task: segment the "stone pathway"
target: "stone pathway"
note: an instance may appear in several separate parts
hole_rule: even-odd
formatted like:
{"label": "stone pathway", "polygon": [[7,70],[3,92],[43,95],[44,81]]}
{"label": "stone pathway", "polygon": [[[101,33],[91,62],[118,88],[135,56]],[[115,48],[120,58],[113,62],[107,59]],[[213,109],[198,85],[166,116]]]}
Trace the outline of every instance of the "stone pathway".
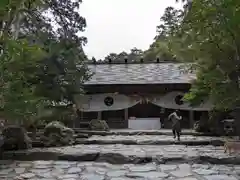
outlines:
{"label": "stone pathway", "polygon": [[[135,132],[140,133],[138,132],[143,133],[150,133],[154,132],[158,133],[156,132],[161,133],[159,132],[164,133],[170,133],[170,134],[172,133],[171,129],[167,129],[151,130],[142,130],[126,129],[113,129],[115,130],[110,130],[110,132],[123,133],[131,133],[129,134],[133,133],[137,133]],[[193,133],[199,133],[191,129],[182,129],[182,132],[185,133],[190,133],[188,134]]]}
{"label": "stone pathway", "polygon": [[166,135],[110,135],[102,136],[98,135],[94,135],[88,138],[89,139],[76,138],[76,144],[86,144],[84,145],[91,144],[95,144],[102,145],[113,144],[134,145],[182,145],[195,146],[208,145],[219,146],[223,146],[225,141],[223,137],[198,136],[188,135],[184,135],[181,137],[181,141],[178,141],[174,140],[172,136]]}
{"label": "stone pathway", "polygon": [[[116,129],[108,131],[95,131],[89,130],[75,129],[76,132],[87,133],[87,134],[96,135],[131,135],[140,135],[138,134],[144,135],[142,134],[149,135],[172,135],[172,133],[171,129],[167,129],[153,130],[141,130],[123,129]],[[182,129],[182,134],[185,135],[205,136],[206,136],[206,134],[200,133],[193,130],[187,129]]]}
{"label": "stone pathway", "polygon": [[167,146],[159,145],[132,145],[113,144],[109,145],[80,145],[64,147],[54,148],[37,148],[25,151],[9,152],[4,153],[3,156],[4,159],[24,160],[58,160],[81,161],[89,161],[108,162],[114,164],[124,164],[131,163],[135,164],[153,162],[160,163],[158,164],[172,162],[178,163],[179,161],[184,162],[191,162],[221,164],[231,164],[240,165],[240,156],[237,154],[229,155],[225,153],[222,146],[214,147],[216,146],[194,146],[172,145],[165,145]]}
{"label": "stone pathway", "polygon": [[43,161],[23,162],[17,161],[9,162],[5,162],[1,161],[0,164],[0,179],[3,180],[72,180],[129,180],[133,179],[138,180],[203,180],[240,180],[240,166],[235,166],[231,165],[225,166],[226,165],[194,164],[191,165],[187,164],[169,164],[157,165],[153,163],[150,164],[140,165],[127,164],[123,165],[113,165],[106,163],[84,162],[53,161]]}
{"label": "stone pathway", "polygon": [[222,146],[217,147],[213,146],[195,146],[173,145],[160,146],[152,145],[128,145],[116,144],[113,144],[109,145],[79,145],[63,147],[53,148],[37,148],[26,151],[26,153],[35,152],[48,152],[66,154],[76,154],[81,155],[79,154],[103,153],[116,153],[121,154],[127,156],[133,156],[143,157],[147,156],[151,157],[160,156],[168,157],[170,155],[186,156],[193,157],[201,155],[209,156],[219,158],[230,157],[228,154],[224,153],[224,150]]}
{"label": "stone pathway", "polygon": [[[90,140],[103,140],[107,141],[118,140],[120,141],[125,140],[145,141],[150,141],[148,140],[155,141],[159,141],[163,140],[168,141],[174,141],[173,137],[168,135],[133,135],[129,136],[119,135],[114,135],[102,136],[94,135],[87,139]],[[203,137],[199,136],[185,135],[183,136],[181,136],[181,141],[194,141],[217,140],[224,140],[224,137],[215,137],[207,136]]]}
{"label": "stone pathway", "polygon": [[[48,148],[35,148],[27,151],[7,152],[3,154],[3,159],[13,159],[19,161],[0,161],[0,180],[240,180],[240,155],[229,155],[224,152],[223,146],[211,146],[213,145],[196,146],[193,144],[189,146],[179,144],[163,145],[150,145],[160,141],[169,142],[174,142],[171,136],[167,134],[170,132],[147,131],[146,134],[139,135],[137,131],[115,131],[110,134],[96,134],[85,141],[91,144],[83,144],[68,147]],[[186,132],[186,135],[182,136],[182,142],[190,141],[195,142],[218,141],[222,142],[222,138],[212,137],[191,136],[191,132]],[[125,144],[120,144],[124,141],[130,141],[129,145]],[[104,141],[110,144],[96,144]],[[95,141],[94,145],[90,143]],[[134,142],[137,144],[130,144]]]}

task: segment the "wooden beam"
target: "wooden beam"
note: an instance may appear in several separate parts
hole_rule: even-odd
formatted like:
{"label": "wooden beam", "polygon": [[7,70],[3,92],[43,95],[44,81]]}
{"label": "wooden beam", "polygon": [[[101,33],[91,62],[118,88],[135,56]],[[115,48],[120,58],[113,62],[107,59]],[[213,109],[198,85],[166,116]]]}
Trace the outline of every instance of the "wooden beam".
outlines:
{"label": "wooden beam", "polygon": [[126,109],[124,109],[124,120],[128,120],[128,108]]}
{"label": "wooden beam", "polygon": [[194,118],[194,111],[190,110],[189,113],[189,118],[190,128],[193,128],[194,126],[194,121],[195,123]]}
{"label": "wooden beam", "polygon": [[100,110],[97,115],[97,119],[100,120],[102,119],[102,112]]}
{"label": "wooden beam", "polygon": [[124,120],[125,122],[124,123],[127,128],[128,128],[128,108],[126,109],[124,109]]}

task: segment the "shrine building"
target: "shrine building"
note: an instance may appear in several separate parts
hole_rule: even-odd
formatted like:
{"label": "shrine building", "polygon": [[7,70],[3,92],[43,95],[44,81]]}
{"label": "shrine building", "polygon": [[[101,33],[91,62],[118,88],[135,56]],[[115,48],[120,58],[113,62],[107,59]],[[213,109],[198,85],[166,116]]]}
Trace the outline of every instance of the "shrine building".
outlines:
{"label": "shrine building", "polygon": [[164,128],[169,128],[171,123],[167,121],[168,115],[176,109],[180,110],[183,119],[181,123],[183,128],[192,128],[195,120],[199,120],[202,114],[206,113],[211,109],[211,105],[208,101],[196,107],[192,107],[187,103],[182,101],[184,94],[190,90],[192,80],[194,80],[196,76],[192,73],[186,73],[185,68],[183,63],[160,62],[158,59],[156,62],[146,63],[142,61],[137,63],[128,63],[125,59],[125,62],[116,64],[110,61],[104,64],[93,63],[88,65],[89,68],[93,75],[84,85],[85,91],[86,93],[82,99],[82,105],[80,115],[81,121],[88,121],[92,119],[99,119],[106,120],[110,128],[127,128],[144,130],[142,129],[158,129],[162,126],[160,122],[164,123]]}

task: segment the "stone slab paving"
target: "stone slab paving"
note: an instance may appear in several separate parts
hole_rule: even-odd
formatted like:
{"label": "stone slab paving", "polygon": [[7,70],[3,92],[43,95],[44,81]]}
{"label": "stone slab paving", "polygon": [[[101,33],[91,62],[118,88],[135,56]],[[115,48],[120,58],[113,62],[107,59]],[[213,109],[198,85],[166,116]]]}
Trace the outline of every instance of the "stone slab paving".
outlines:
{"label": "stone slab paving", "polygon": [[[151,142],[158,141],[175,141],[172,136],[166,135],[133,135],[129,136],[119,135],[114,135],[102,136],[94,135],[87,139],[90,141],[92,140],[105,141],[116,141],[116,140],[121,142],[122,141],[131,141],[142,142],[146,142],[153,141]],[[182,136],[181,137],[181,141],[207,141],[220,140],[224,140],[224,137],[216,137],[204,136],[206,137],[188,135],[184,135]]]}
{"label": "stone slab paving", "polygon": [[128,145],[116,144],[112,144],[110,145],[79,145],[62,147],[50,148],[36,148],[25,151],[28,152],[53,152],[64,154],[76,154],[80,155],[81,154],[102,153],[102,154],[107,153],[116,153],[128,156],[137,156],[139,157],[152,156],[152,157],[157,155],[167,157],[171,155],[186,156],[192,157],[201,155],[204,156],[219,157],[217,158],[223,157],[221,158],[228,157],[234,157],[239,156],[235,154],[231,156],[228,154],[224,153],[224,148],[221,146],[217,147],[209,145],[210,146],[195,146],[173,145],[160,146],[152,145]]}
{"label": "stone slab paving", "polygon": [[23,162],[19,161],[5,162],[1,161],[0,164],[0,179],[3,180],[72,180],[129,180],[133,179],[138,180],[240,180],[240,166],[228,165],[229,166],[223,165],[197,164],[166,164],[158,165],[153,163],[142,165],[124,164],[126,165],[112,165],[107,163],[85,162],[52,161],[41,161]]}
{"label": "stone slab paving", "polygon": [[[151,135],[172,135],[172,133],[171,129],[167,129],[153,130],[141,130],[123,129],[116,129],[108,131],[100,131],[86,130],[75,128],[74,130],[77,132],[85,133],[93,135],[103,135],[101,136],[110,135],[136,135],[140,134]],[[187,135],[202,136],[206,136],[206,132],[205,134],[197,132],[193,130],[189,129],[183,129],[182,132],[182,134]]]}
{"label": "stone slab paving", "polygon": [[216,164],[236,164],[240,165],[240,154],[233,154],[231,155],[224,153],[224,150],[222,146],[195,146],[173,145],[165,145],[167,146],[159,145],[132,145],[112,144],[110,145],[78,145],[65,147],[51,148],[37,148],[25,151],[9,152],[4,153],[3,156],[4,159],[20,160],[58,160],[81,161],[94,161],[109,162],[113,164],[130,163],[138,164],[139,163],[155,162],[159,163],[174,162],[180,162],[178,161],[187,162],[206,162]]}
{"label": "stone slab paving", "polygon": [[[111,130],[110,132],[123,133],[137,133],[141,132],[146,133],[154,133],[152,132],[160,133],[164,133],[168,134],[169,132],[171,135],[172,131],[171,129],[167,129],[151,130],[142,130],[126,129],[113,129],[115,130]],[[192,133],[201,134],[201,133],[194,131],[196,130],[188,129],[182,129],[182,133],[190,134]]]}

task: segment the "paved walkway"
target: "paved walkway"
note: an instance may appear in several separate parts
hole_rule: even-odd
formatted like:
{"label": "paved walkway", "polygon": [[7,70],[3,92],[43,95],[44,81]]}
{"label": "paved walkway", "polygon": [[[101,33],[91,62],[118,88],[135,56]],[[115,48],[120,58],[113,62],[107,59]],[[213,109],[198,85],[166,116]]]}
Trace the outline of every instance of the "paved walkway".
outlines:
{"label": "paved walkway", "polygon": [[[132,133],[139,132],[143,133],[154,132],[171,133],[172,133],[172,130],[171,129],[167,129],[151,130],[141,130],[125,129],[114,129],[110,131],[113,132],[127,132]],[[182,132],[185,133],[195,133],[197,132],[191,129],[182,129]]]}
{"label": "paved walkway", "polygon": [[[95,135],[135,135],[139,134],[154,135],[172,135],[172,133],[171,129],[167,129],[153,130],[141,130],[123,129],[115,129],[108,131],[97,131],[85,130],[76,128],[75,130],[78,132],[80,132]],[[194,135],[199,136],[201,135],[206,136],[202,133],[200,133],[190,129],[183,129],[182,132],[182,134],[189,135]]]}
{"label": "paved walkway", "polygon": [[185,135],[181,136],[181,141],[178,141],[174,140],[172,136],[166,135],[114,135],[108,135],[104,136],[94,135],[87,139],[77,138],[76,139],[77,144],[97,144],[101,145],[108,144],[114,144],[135,145],[173,145],[171,144],[186,145],[193,146],[206,145],[223,146],[223,145],[225,141],[223,137],[213,137],[207,136],[203,137],[199,136]]}
{"label": "paved walkway", "polygon": [[[22,159],[20,160],[35,159],[40,161],[0,161],[0,180],[240,180],[240,155],[229,155],[224,153],[223,146],[213,146],[209,145],[205,146],[167,145],[125,145],[120,142],[126,140],[145,143],[159,141],[173,141],[172,137],[168,135],[164,135],[158,132],[152,131],[146,133],[152,135],[136,135],[137,131],[121,130],[121,134],[103,134],[106,136],[93,136],[87,141],[118,141],[120,144],[99,144],[79,145],[66,147],[50,148],[37,148],[25,151],[11,152],[6,152],[4,158]],[[181,141],[204,141],[221,140],[221,138],[205,137],[196,137],[189,135],[183,135]],[[59,161],[61,160],[72,160],[70,161]],[[46,159],[50,161],[42,161]],[[210,162],[214,164],[206,164]]]}
{"label": "paved walkway", "polygon": [[66,147],[52,148],[38,148],[25,151],[9,152],[4,153],[4,159],[27,160],[58,160],[81,161],[87,161],[108,162],[114,164],[124,164],[131,163],[135,164],[144,163],[155,162],[160,164],[169,162],[176,163],[182,162],[187,163],[195,162],[202,163],[225,164],[231,164],[240,165],[240,156],[236,154],[232,155],[225,154],[222,146],[215,147],[213,146],[195,146],[173,145],[165,145],[167,146],[159,145],[132,145],[112,144],[110,145],[79,145]]}
{"label": "paved walkway", "polygon": [[[129,140],[138,142],[142,142],[153,141],[151,142],[158,141],[175,141],[172,136],[166,135],[133,135],[129,136],[119,135],[112,135],[102,136],[94,135],[87,139],[87,140],[91,141],[92,140],[111,141],[125,141]],[[181,141],[205,141],[220,140],[224,140],[224,138],[222,137],[216,137],[204,136],[206,137],[188,135],[185,135],[181,136]]]}
{"label": "paved walkway", "polygon": [[16,162],[18,161],[6,163],[0,161],[0,180],[23,180],[27,179],[30,180],[129,180],[133,179],[138,180],[203,180],[240,180],[240,166],[235,166],[231,165],[227,166],[223,165],[207,165],[195,164],[191,165],[187,164],[177,164],[161,165],[157,165],[153,163],[144,165],[135,165],[131,164],[123,165],[113,165],[106,163],[82,162],[52,161],[44,161],[22,162]]}
{"label": "paved walkway", "polygon": [[188,156],[192,157],[202,155],[207,155],[209,156],[218,158],[223,157],[230,157],[228,154],[224,153],[224,150],[222,146],[217,147],[211,146],[195,146],[173,145],[160,146],[152,145],[127,145],[117,144],[113,144],[111,145],[78,145],[65,147],[51,148],[36,148],[25,152],[53,152],[64,154],[75,154],[79,155],[83,154],[100,153],[117,153],[122,154],[128,156],[132,156],[132,155],[141,157],[148,156],[164,156],[166,157],[170,155],[183,156]]}

